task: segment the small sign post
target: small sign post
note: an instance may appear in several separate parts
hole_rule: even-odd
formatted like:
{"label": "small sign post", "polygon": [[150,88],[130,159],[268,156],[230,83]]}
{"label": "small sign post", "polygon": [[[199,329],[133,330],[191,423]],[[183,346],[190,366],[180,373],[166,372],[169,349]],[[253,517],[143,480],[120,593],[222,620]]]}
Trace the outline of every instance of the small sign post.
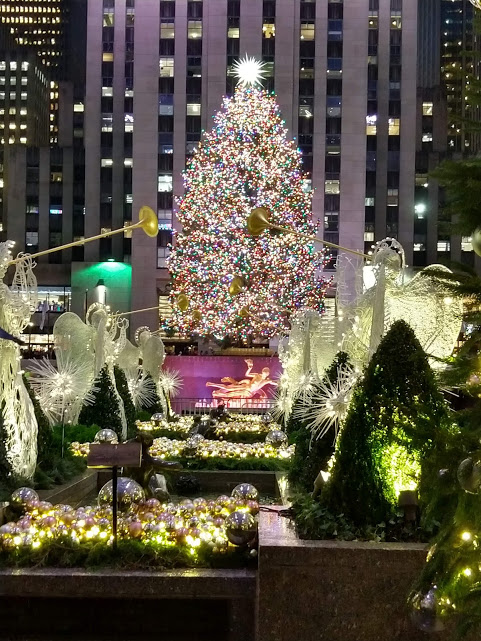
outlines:
{"label": "small sign post", "polygon": [[118,499],[118,467],[141,467],[142,453],[142,446],[140,442],[129,442],[120,444],[100,443],[95,443],[90,445],[89,453],[87,459],[87,467],[95,469],[112,468],[112,506],[113,512],[112,517],[113,549],[117,551]]}

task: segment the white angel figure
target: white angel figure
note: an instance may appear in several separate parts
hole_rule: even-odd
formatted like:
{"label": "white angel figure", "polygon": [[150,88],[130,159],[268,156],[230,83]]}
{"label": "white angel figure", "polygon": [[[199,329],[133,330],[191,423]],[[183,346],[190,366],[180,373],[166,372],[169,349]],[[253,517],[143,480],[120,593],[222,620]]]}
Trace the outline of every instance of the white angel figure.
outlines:
{"label": "white angel figure", "polygon": [[[20,363],[21,359],[19,347],[15,341],[0,338],[0,411],[3,411],[3,429],[7,460],[14,475],[30,479],[35,471],[37,456],[37,437],[38,427],[32,402],[23,382]],[[0,243],[0,327],[14,338],[18,338],[30,320],[32,311],[37,305],[37,283],[33,272],[34,264],[30,258],[26,258],[17,264],[13,282],[10,288],[3,282],[11,256],[12,241]]]}
{"label": "white angel figure", "polygon": [[114,364],[125,346],[128,321],[111,315],[107,307],[99,303],[94,303],[87,311],[85,324],[76,313],[68,312],[62,314],[56,322],[53,329],[57,363],[59,372],[71,370],[75,366],[83,379],[83,392],[70,403],[66,411],[66,421],[76,424],[83,404],[101,370],[106,366],[117,398],[122,424],[122,434],[124,439],[127,434],[127,426],[122,399],[117,391],[114,374]]}
{"label": "white angel figure", "polygon": [[437,265],[426,267],[407,282],[403,247],[396,239],[387,238],[378,242],[373,253],[373,269],[375,281],[351,306],[347,306],[345,314],[350,324],[346,331],[342,347],[349,355],[353,363],[362,366],[366,364],[376,350],[380,341],[389,328],[396,320],[403,319],[411,326],[422,346],[429,356],[440,359],[450,356],[456,344],[462,324],[462,302],[452,298],[439,279],[435,281],[425,276],[431,270],[451,272],[445,266]]}

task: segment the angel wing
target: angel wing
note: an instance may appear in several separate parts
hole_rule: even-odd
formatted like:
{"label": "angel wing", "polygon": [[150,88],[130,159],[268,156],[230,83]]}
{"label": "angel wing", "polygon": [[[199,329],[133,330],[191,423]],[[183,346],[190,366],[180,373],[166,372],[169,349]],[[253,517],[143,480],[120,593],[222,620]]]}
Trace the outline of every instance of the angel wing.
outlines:
{"label": "angel wing", "polygon": [[127,338],[126,340],[123,349],[119,352],[116,361],[116,363],[126,374],[128,378],[130,373],[133,375],[137,373],[139,366],[139,361],[141,354],[140,349],[132,344]]}
{"label": "angel wing", "polygon": [[142,357],[143,368],[145,372],[149,373],[156,382],[158,381],[162,365],[165,359],[165,348],[161,338],[155,335],[151,335],[146,340],[141,343]]}
{"label": "angel wing", "polygon": [[94,350],[95,344],[95,332],[94,328],[85,324],[78,315],[71,312],[65,312],[56,321],[53,328],[54,346],[57,361],[60,367],[66,367],[68,363],[74,363],[91,370],[93,377],[95,354]]}

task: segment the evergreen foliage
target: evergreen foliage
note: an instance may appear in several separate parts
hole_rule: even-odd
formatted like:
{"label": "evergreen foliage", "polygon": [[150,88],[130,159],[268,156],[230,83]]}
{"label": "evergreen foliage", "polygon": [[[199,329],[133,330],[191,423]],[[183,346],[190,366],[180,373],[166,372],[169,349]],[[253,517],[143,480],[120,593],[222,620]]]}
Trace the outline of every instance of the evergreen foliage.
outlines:
{"label": "evergreen foliage", "polygon": [[79,423],[83,425],[98,425],[100,429],[108,428],[115,430],[120,440],[122,437],[122,427],[121,414],[118,401],[106,366],[101,371],[95,383],[97,390],[94,394],[95,400],[92,405],[84,405],[80,413],[79,419]]}
{"label": "evergreen foliage", "polygon": [[127,426],[128,437],[134,436],[136,432],[135,419],[136,421],[136,412],[135,408],[124,371],[117,366],[114,366],[114,374],[117,390],[123,402]]}
{"label": "evergreen foliage", "polygon": [[[314,482],[321,469],[326,469],[328,461],[334,450],[334,441],[329,433],[324,438],[312,439],[312,433],[307,422],[295,417],[294,412],[300,402],[299,398],[294,405],[294,410],[287,424],[287,431],[290,436],[290,441],[295,443],[296,447],[289,474],[289,479],[302,490],[309,492],[313,491]],[[323,382],[334,384],[337,379],[339,367],[349,365],[349,356],[344,352],[339,352],[330,367],[325,371]]]}
{"label": "evergreen foliage", "polygon": [[7,459],[6,450],[5,437],[3,428],[4,420],[3,414],[4,408],[3,402],[0,406],[0,496],[3,494],[2,489],[7,487],[9,483],[11,476],[11,467]]}
{"label": "evergreen foliage", "polygon": [[321,504],[333,514],[345,514],[355,525],[374,524],[389,520],[395,515],[399,491],[413,489],[419,484],[420,502],[426,504],[429,499],[429,484],[433,473],[429,463],[436,446],[443,450],[448,416],[446,406],[437,386],[426,356],[412,329],[403,321],[396,321],[382,340],[367,368],[363,379],[355,389],[347,418],[338,438],[331,477],[321,496]]}
{"label": "evergreen foliage", "polygon": [[152,381],[152,386],[155,390],[154,395],[155,395],[155,399],[151,405],[143,407],[141,411],[144,411],[148,413],[147,418],[139,420],[150,420],[151,416],[155,413],[162,412],[162,403],[157,391],[157,387],[154,382],[150,374],[145,377]]}

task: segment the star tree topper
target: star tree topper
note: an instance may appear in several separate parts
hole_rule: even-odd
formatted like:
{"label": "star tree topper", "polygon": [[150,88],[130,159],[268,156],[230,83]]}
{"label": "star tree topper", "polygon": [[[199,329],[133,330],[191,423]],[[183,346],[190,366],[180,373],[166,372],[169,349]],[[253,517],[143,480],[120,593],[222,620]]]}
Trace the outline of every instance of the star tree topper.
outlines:
{"label": "star tree topper", "polygon": [[251,86],[262,85],[262,80],[264,80],[265,74],[264,68],[265,64],[253,57],[250,57],[246,54],[243,58],[235,62],[233,66],[234,70],[234,74],[238,81],[239,85]]}

